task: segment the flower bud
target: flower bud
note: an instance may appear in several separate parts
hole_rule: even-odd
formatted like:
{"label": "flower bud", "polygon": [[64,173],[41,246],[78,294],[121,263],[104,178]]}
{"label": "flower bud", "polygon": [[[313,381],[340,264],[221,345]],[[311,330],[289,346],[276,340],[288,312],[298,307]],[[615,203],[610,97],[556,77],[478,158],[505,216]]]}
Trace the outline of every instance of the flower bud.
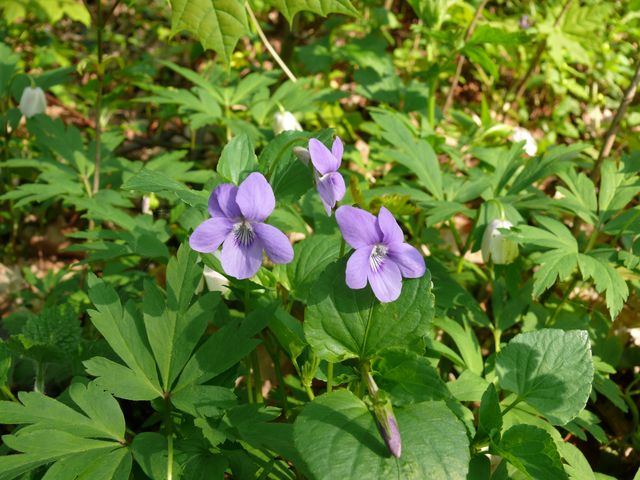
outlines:
{"label": "flower bud", "polygon": [[203,274],[205,282],[209,291],[213,292],[217,291],[223,293],[228,292],[228,286],[229,282],[227,278],[223,275],[205,265],[204,268]]}
{"label": "flower bud", "polygon": [[300,161],[306,166],[308,166],[311,159],[309,151],[306,148],[297,146],[293,148],[293,152]]}
{"label": "flower bud", "polygon": [[483,260],[486,264],[491,258],[494,264],[510,264],[518,255],[518,244],[512,240],[507,239],[499,229],[511,229],[512,223],[506,220],[495,219],[486,227],[482,241],[482,254]]}
{"label": "flower bud", "polygon": [[510,139],[514,142],[518,142],[525,141],[524,150],[527,155],[532,156],[536,155],[537,151],[537,143],[533,136],[527,129],[520,127],[516,127],[513,132]]}
{"label": "flower bud", "polygon": [[278,112],[274,114],[273,123],[273,130],[276,135],[281,133],[285,131],[301,131],[303,130],[301,126],[295,117],[292,113],[288,111]]}
{"label": "flower bud", "polygon": [[391,402],[384,392],[380,391],[372,376],[371,372],[367,369],[364,375],[373,404],[373,410],[378,429],[390,453],[398,459],[401,455],[401,438],[399,428],[393,410]]}
{"label": "flower bud", "polygon": [[401,436],[390,400],[382,401],[379,400],[374,402],[373,409],[379,431],[390,453],[396,458],[400,458],[401,454]]}
{"label": "flower bud", "polygon": [[29,86],[25,88],[20,99],[19,108],[23,115],[28,118],[45,112],[47,104],[45,95],[43,90],[39,87],[34,88]]}

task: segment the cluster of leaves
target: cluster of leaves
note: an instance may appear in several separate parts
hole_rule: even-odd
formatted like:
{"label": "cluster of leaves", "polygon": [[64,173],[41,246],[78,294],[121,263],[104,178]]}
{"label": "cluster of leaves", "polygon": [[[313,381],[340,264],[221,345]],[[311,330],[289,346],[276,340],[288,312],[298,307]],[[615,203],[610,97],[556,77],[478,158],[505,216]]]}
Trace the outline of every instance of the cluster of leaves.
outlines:
{"label": "cluster of leaves", "polygon": [[[13,296],[16,307],[1,320],[0,352],[0,421],[5,431],[0,448],[0,479],[259,478],[320,478],[583,479],[631,478],[639,463],[638,374],[632,368],[639,349],[626,343],[629,329],[636,326],[640,274],[640,155],[633,131],[640,117],[634,104],[619,125],[619,150],[602,155],[603,136],[631,78],[640,24],[634,5],[557,1],[535,4],[425,0],[382,6],[372,2],[281,0],[259,4],[234,0],[172,0],[170,19],[162,2],[103,2],[101,11],[76,1],[0,3],[0,29],[8,38],[0,46],[0,125],[3,136],[0,229],[5,259],[31,261],[32,237],[49,235],[51,225],[61,221],[68,246],[55,252],[74,261],[39,278],[25,267],[26,288]],[[314,137],[327,144],[338,133],[346,144],[342,173],[349,182],[344,202],[376,213],[383,205],[397,217],[410,243],[426,252],[427,273],[420,279],[405,280],[399,300],[382,305],[368,288],[351,291],[344,282],[346,253],[334,220],[325,215],[310,171],[293,152]],[[224,275],[217,255],[198,255],[186,244],[189,233],[207,217],[208,194],[222,182],[238,184],[253,170],[265,174],[278,202],[269,221],[293,239],[295,258],[289,265],[264,265],[251,280],[226,279],[223,291],[205,291],[204,268]],[[515,225],[501,235],[519,246],[519,257],[506,266],[478,259],[485,227],[498,217]],[[385,446],[366,379],[369,373],[393,406],[403,446],[398,459]],[[57,120],[40,114],[22,121],[18,106],[23,89],[33,81],[69,108]],[[300,78],[295,81],[266,66],[267,55],[250,27],[280,40],[281,54]],[[66,47],[57,37],[44,44],[30,25],[45,22],[58,32],[72,26],[100,45],[98,54],[79,58],[92,44],[69,35]],[[274,134],[270,127],[275,111],[295,112],[307,130]],[[529,128],[537,139],[538,154],[509,139],[515,126]],[[185,31],[211,52],[169,38]]]}

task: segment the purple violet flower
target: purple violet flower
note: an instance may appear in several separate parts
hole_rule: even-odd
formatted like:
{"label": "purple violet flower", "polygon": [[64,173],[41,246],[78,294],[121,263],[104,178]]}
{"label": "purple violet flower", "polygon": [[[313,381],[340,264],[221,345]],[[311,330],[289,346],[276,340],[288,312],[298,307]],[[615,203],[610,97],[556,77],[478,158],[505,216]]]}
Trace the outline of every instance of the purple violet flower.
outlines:
{"label": "purple violet flower", "polygon": [[208,204],[208,210],[212,217],[200,224],[190,236],[189,243],[193,250],[203,253],[213,253],[222,243],[221,261],[224,271],[229,275],[239,279],[249,278],[256,274],[262,263],[262,251],[265,250],[268,257],[273,263],[284,264],[291,262],[293,258],[293,249],[286,235],[278,229],[264,222],[275,208],[275,199],[271,186],[262,174],[253,172],[237,187],[231,184],[221,184],[211,194]]}
{"label": "purple violet flower", "polygon": [[425,265],[423,257],[416,248],[404,242],[403,232],[393,216],[385,207],[381,207],[377,218],[367,211],[349,206],[342,206],[336,210],[336,219],[345,241],[355,250],[347,262],[346,273],[346,282],[350,289],[363,289],[368,282],[377,298],[383,303],[392,302],[399,297],[402,286],[402,278],[418,278],[425,274]]}
{"label": "purple violet flower", "polygon": [[316,180],[317,189],[327,214],[330,215],[337,202],[341,200],[344,196],[346,189],[343,177],[338,172],[342,158],[343,152],[343,145],[339,137],[336,137],[333,143],[331,152],[322,142],[314,138],[309,140],[308,148],[312,163],[316,172],[315,176]]}

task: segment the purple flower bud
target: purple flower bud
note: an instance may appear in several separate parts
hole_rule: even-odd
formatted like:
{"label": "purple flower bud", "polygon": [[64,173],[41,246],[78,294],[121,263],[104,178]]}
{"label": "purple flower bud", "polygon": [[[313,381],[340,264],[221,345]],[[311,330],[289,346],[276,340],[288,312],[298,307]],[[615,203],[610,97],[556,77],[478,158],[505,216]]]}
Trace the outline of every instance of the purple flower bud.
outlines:
{"label": "purple flower bud", "polygon": [[314,138],[310,139],[308,147],[309,152],[316,174],[316,181],[317,189],[328,216],[339,200],[344,197],[346,190],[344,179],[338,171],[341,161],[343,153],[343,145],[339,137],[336,137],[332,146],[332,150],[330,152],[327,147],[318,140]]}
{"label": "purple flower bud", "polygon": [[387,400],[382,402],[374,400],[374,413],[376,418],[376,422],[381,435],[390,453],[397,458],[400,458],[401,454],[401,438],[399,428],[393,410],[391,403]]}

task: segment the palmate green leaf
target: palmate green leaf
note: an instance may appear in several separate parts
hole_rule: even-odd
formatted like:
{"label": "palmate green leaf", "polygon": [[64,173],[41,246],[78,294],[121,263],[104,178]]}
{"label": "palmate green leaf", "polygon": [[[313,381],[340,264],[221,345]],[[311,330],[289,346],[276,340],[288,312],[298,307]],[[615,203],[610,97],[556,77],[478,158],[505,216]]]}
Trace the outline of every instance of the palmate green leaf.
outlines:
{"label": "palmate green leaf", "polygon": [[431,277],[428,270],[421,279],[404,279],[400,297],[394,302],[383,304],[377,300],[368,286],[363,289],[355,290],[348,288],[345,282],[345,261],[339,261],[329,266],[312,289],[305,312],[304,332],[307,340],[319,358],[334,362],[350,358],[368,359],[387,347],[412,347],[427,334],[434,314],[434,297],[431,291]]}
{"label": "palmate green leaf", "polygon": [[543,429],[530,425],[514,425],[505,432],[499,444],[491,447],[492,452],[501,456],[533,480],[562,480],[568,478],[563,468],[556,445],[552,437]]}
{"label": "palmate green leaf", "polygon": [[538,331],[519,334],[510,341],[499,353],[496,360],[496,369],[501,387],[517,394],[519,398],[534,407],[552,423],[556,425],[562,425],[575,418],[584,407],[591,391],[594,372],[588,333],[580,330],[565,331],[554,329],[544,329]]}
{"label": "palmate green leaf", "polygon": [[35,392],[19,392],[20,403],[10,402],[0,402],[0,423],[21,424],[26,426],[3,438],[4,443],[12,449],[22,453],[0,457],[0,480],[9,480],[44,464],[55,462],[43,478],[47,480],[72,480],[79,479],[104,480],[111,479],[124,480],[128,478],[131,466],[131,458],[127,448],[123,447],[125,440],[125,426],[124,417],[116,400],[94,382],[86,384],[74,383],[69,388],[70,399],[82,410],[84,414],[54,399]]}
{"label": "palmate green leaf", "polygon": [[191,305],[197,287],[202,277],[202,266],[197,264],[198,254],[185,243],[178,249],[177,256],[170,259],[167,269],[167,290],[166,294],[152,282],[145,282],[145,289],[143,307],[146,333],[157,364],[165,391],[170,391],[172,385],[204,333],[210,316],[219,300],[219,295],[211,293],[205,295]]}
{"label": "palmate green leaf", "polygon": [[404,118],[399,114],[377,109],[371,111],[372,118],[382,129],[382,137],[394,146],[393,150],[389,149],[388,156],[404,166],[417,176],[419,183],[423,186],[437,199],[443,199],[443,185],[440,164],[433,148],[426,140],[415,138],[414,134]]}
{"label": "palmate green leaf", "polygon": [[398,460],[390,455],[378,431],[374,417],[365,404],[350,392],[344,390],[320,396],[306,406],[294,423],[294,442],[314,479],[345,479],[349,478],[368,479],[448,479],[453,480],[466,478],[469,461],[468,439],[463,425],[442,401],[425,402],[396,408],[395,412],[402,440],[402,455]]}
{"label": "palmate green leaf", "polygon": [[172,31],[176,33],[182,30],[186,30],[195,36],[202,44],[205,49],[212,49],[222,57],[224,63],[229,64],[231,59],[231,55],[239,39],[250,32],[243,0],[226,0],[213,2],[212,0],[171,0],[172,12]]}
{"label": "palmate green leaf", "polygon": [[625,281],[618,271],[605,260],[591,255],[580,254],[578,257],[578,264],[584,280],[592,278],[595,284],[596,290],[600,293],[605,293],[606,297],[606,304],[612,319],[615,319],[622,308],[629,294],[629,290]]}
{"label": "palmate green leaf", "polygon": [[[93,276],[90,280],[89,296],[97,310],[89,310],[92,322],[118,356],[124,361],[127,367],[117,364],[106,359],[92,359],[85,363],[88,372],[92,375],[99,376],[98,383],[110,391],[123,394],[118,382],[118,376],[122,375],[132,384],[136,384],[136,394],[134,398],[128,396],[122,397],[134,400],[149,400],[162,396],[163,391],[158,380],[156,365],[145,338],[143,320],[131,302],[123,308],[117,293],[111,286]],[[107,370],[103,368],[109,365],[113,367]],[[122,371],[118,373],[113,370],[118,368]],[[132,372],[127,374],[126,369]]]}
{"label": "palmate green leaf", "polygon": [[198,192],[190,189],[182,183],[170,178],[161,172],[147,168],[143,168],[136,174],[129,179],[122,187],[123,190],[131,190],[143,192],[166,193],[173,193],[178,198],[189,205],[206,207],[208,195],[207,192]]}
{"label": "palmate green leaf", "polygon": [[576,268],[577,262],[577,254],[572,252],[567,253],[563,250],[557,249],[546,252],[538,257],[537,261],[541,266],[534,274],[534,282],[532,295],[535,299],[546,290],[554,285],[557,279],[564,280],[568,279]]}
{"label": "palmate green leaf", "polygon": [[293,18],[299,11],[308,11],[324,17],[332,13],[336,13],[354,16],[358,16],[358,12],[349,0],[268,0],[268,3],[273,6],[283,14],[290,24],[292,24]]}

